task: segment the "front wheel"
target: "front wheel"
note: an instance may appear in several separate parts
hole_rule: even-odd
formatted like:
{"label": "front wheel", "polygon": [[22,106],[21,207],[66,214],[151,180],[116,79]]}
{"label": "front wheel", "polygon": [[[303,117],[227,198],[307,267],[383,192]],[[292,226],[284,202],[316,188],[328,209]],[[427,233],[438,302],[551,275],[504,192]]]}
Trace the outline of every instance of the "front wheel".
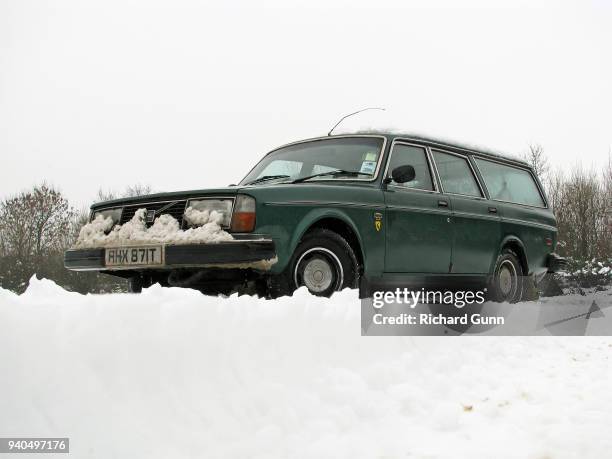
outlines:
{"label": "front wheel", "polygon": [[490,288],[493,301],[515,303],[521,301],[524,291],[524,277],[523,270],[517,255],[509,249],[505,249],[498,258]]}
{"label": "front wheel", "polygon": [[274,298],[280,294],[291,294],[295,289],[305,286],[312,295],[329,297],[336,291],[346,288],[353,288],[357,287],[359,265],[353,250],[346,240],[333,231],[325,229],[315,229],[304,236],[297,248],[287,269],[279,278],[275,279],[274,283],[277,288],[273,288],[271,293]]}

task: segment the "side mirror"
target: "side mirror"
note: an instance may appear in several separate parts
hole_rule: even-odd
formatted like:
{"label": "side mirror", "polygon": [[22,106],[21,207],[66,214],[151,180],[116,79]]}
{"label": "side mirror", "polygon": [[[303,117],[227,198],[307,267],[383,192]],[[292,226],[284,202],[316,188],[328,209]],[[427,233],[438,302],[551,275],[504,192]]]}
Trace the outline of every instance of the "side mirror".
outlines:
{"label": "side mirror", "polygon": [[415,170],[413,166],[409,165],[402,165],[404,166],[399,166],[393,169],[391,173],[391,177],[395,183],[405,183],[414,180],[415,176]]}

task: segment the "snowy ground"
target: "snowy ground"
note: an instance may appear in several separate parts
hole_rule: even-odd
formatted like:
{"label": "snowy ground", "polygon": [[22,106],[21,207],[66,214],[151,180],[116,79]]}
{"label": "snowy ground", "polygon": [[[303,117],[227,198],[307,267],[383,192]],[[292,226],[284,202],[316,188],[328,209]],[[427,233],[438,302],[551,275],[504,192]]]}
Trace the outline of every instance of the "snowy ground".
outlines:
{"label": "snowy ground", "polygon": [[457,338],[361,337],[357,293],[346,291],[329,300],[314,298],[301,291],[294,297],[269,302],[246,297],[225,299],[205,297],[194,291],[153,287],[140,295],[84,296],[68,293],[48,281],[35,281],[22,297],[0,289],[0,436],[70,437],[72,458],[285,457],[313,458],[434,457],[598,458],[610,456],[612,415],[612,338],[521,338],[465,337]]}

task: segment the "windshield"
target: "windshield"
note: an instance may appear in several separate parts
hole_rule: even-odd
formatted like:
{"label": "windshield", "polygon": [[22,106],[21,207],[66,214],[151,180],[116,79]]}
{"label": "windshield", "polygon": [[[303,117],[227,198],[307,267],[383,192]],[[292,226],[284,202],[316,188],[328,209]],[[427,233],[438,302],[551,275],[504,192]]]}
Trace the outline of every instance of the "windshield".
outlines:
{"label": "windshield", "polygon": [[[383,138],[375,137],[348,137],[344,138],[333,138],[310,141],[296,144],[281,148],[266,155],[244,179],[239,184],[284,182],[307,178],[312,181],[321,180],[370,180],[376,177],[379,160],[382,153]],[[342,170],[344,174],[329,174],[314,177],[315,175],[329,173]]]}

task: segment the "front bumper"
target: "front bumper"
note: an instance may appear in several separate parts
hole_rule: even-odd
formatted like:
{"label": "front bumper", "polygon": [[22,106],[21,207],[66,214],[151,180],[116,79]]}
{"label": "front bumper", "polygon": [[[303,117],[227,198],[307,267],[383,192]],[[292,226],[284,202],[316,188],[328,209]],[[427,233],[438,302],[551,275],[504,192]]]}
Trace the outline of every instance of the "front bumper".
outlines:
{"label": "front bumper", "polygon": [[106,248],[72,249],[65,252],[64,264],[67,269],[75,271],[95,271],[146,270],[169,270],[177,268],[216,267],[252,267],[257,268],[256,263],[269,261],[276,257],[275,244],[271,239],[259,239],[255,240],[239,240],[206,244],[164,245],[164,261],[162,265],[152,266],[127,267],[106,266],[105,259]]}

